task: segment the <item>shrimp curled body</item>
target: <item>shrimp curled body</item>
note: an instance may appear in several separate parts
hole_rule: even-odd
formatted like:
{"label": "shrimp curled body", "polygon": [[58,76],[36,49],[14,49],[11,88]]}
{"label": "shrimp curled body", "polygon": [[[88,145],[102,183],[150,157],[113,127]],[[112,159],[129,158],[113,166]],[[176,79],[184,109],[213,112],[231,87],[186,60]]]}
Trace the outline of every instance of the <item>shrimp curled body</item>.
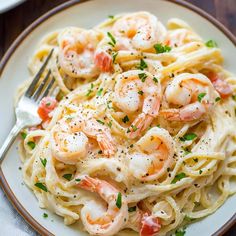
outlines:
{"label": "shrimp curled body", "polygon": [[117,189],[106,181],[95,178],[90,177],[87,175],[83,176],[78,176],[76,180],[79,180],[77,186],[88,191],[97,193],[107,204],[109,206],[102,205],[96,201],[90,201],[85,204],[81,211],[81,218],[84,225],[87,231],[92,235],[107,236],[114,235],[122,229],[128,219],[128,205],[125,196],[120,193]]}

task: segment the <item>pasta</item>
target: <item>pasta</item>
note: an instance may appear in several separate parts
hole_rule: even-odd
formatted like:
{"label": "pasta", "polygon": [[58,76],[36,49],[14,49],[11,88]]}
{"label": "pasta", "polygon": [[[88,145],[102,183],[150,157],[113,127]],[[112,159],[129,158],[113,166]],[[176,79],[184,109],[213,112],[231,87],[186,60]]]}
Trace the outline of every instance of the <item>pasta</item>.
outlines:
{"label": "pasta", "polygon": [[[28,66],[32,75],[36,73],[49,53],[53,48],[53,55],[48,67],[56,82],[51,97],[42,98],[38,112],[43,121],[40,125],[23,131],[19,150],[23,165],[23,178],[28,187],[33,191],[39,202],[39,207],[48,209],[64,218],[64,223],[68,225],[82,221],[84,230],[93,235],[110,235],[138,233],[142,236],[153,235],[168,235],[187,224],[213,213],[236,191],[234,186],[236,171],[236,99],[234,95],[236,88],[236,78],[223,68],[221,51],[212,39],[205,43],[187,23],[179,19],[170,19],[166,27],[153,15],[147,12],[136,12],[111,17],[92,29],[69,27],[49,34],[41,41]],[[26,90],[27,82],[18,91],[18,97]]]}

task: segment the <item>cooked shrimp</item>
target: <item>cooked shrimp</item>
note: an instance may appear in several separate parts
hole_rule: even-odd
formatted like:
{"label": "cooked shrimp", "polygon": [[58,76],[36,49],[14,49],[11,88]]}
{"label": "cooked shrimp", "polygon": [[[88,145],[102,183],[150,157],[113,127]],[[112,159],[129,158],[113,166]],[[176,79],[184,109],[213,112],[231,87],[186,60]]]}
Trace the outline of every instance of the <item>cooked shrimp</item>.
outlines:
{"label": "cooked shrimp", "polygon": [[224,80],[219,77],[216,73],[212,72],[211,72],[206,76],[208,76],[217,92],[221,95],[222,98],[226,98],[230,96],[231,94],[232,96],[233,91],[230,85]]}
{"label": "cooked shrimp", "polygon": [[119,37],[121,41],[124,37],[126,39],[128,38],[130,42],[134,49],[138,50],[145,51],[152,48],[156,43],[164,41],[166,34],[166,30],[164,26],[159,22],[155,16],[147,12],[138,12],[136,13],[132,13],[124,16],[117,20],[113,26],[112,31],[116,37]]}
{"label": "cooked shrimp", "polygon": [[[102,71],[106,72],[111,71],[112,67],[112,60],[111,53],[112,51],[127,50],[133,50],[146,51],[153,50],[154,44],[163,42],[165,38],[166,34],[166,30],[162,23],[158,21],[155,16],[147,12],[139,12],[126,15],[118,19],[114,24],[110,32],[99,45],[96,51],[95,56],[95,63]],[[111,45],[111,40],[113,41]]]}
{"label": "cooked shrimp", "polygon": [[81,211],[81,219],[84,225],[86,230],[92,235],[96,235],[105,236],[114,235],[122,229],[128,219],[128,207],[125,195],[124,195],[116,188],[106,181],[95,178],[90,177],[87,175],[82,176],[77,176],[78,183],[78,187],[93,192],[97,193],[106,203],[101,205],[101,202],[93,201],[87,202],[84,206]]}
{"label": "cooked shrimp", "polygon": [[168,103],[173,105],[182,106],[181,108],[176,108],[161,110],[160,115],[169,120],[176,121],[190,121],[195,120],[200,118],[210,109],[218,94],[213,87],[211,81],[207,77],[202,74],[196,74],[184,73],[175,77],[167,87],[165,92],[165,96]]}
{"label": "cooked shrimp", "polygon": [[94,63],[94,53],[96,48],[98,44],[101,39],[101,34],[93,30],[87,30],[79,28],[74,27],[70,27],[60,33],[58,37],[59,49],[59,63],[63,71],[72,77],[77,78],[83,78],[87,79],[95,77],[100,73],[99,69]]}
{"label": "cooked shrimp", "polygon": [[38,112],[38,114],[43,121],[45,121],[49,119],[49,116],[50,112],[51,112],[56,108],[57,104],[57,100],[55,98],[51,97],[44,97],[40,102],[37,112]]}
{"label": "cooked shrimp", "polygon": [[168,167],[170,167],[173,161],[174,149],[174,143],[172,138],[166,129],[159,128],[155,127],[151,129],[136,143],[137,151],[130,156],[129,167],[131,172],[133,176],[143,181],[149,181],[156,180],[162,176],[166,173]]}
{"label": "cooked shrimp", "polygon": [[88,148],[88,142],[89,142],[88,138],[92,138],[97,140],[98,144],[102,151],[105,156],[109,156],[114,154],[115,149],[113,140],[107,127],[100,124],[93,118],[86,120],[79,117],[73,119],[71,118],[66,118],[59,121],[57,125],[52,129],[51,146],[52,152],[53,154],[58,160],[68,164],[77,164],[78,160],[82,158],[87,154]]}
{"label": "cooked shrimp", "polygon": [[134,138],[141,134],[151,123],[154,118],[158,115],[161,99],[161,86],[159,82],[149,72],[138,70],[131,71],[125,72],[117,76],[117,82],[115,88],[115,102],[117,106],[127,114],[136,112],[142,106],[142,113],[140,113],[130,126],[128,134],[130,138]]}
{"label": "cooked shrimp", "polygon": [[161,225],[159,218],[151,214],[151,212],[146,212],[136,207],[136,211],[131,213],[130,212],[128,226],[132,228],[133,230],[138,231],[140,236],[153,236],[157,234],[160,231]]}

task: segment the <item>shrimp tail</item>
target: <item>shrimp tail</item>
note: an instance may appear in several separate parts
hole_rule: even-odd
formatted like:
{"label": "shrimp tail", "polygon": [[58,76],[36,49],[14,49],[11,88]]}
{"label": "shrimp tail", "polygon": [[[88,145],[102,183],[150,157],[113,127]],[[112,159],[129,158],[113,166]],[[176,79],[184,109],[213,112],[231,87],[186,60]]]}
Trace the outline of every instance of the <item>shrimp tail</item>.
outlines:
{"label": "shrimp tail", "polygon": [[153,119],[153,117],[149,115],[147,115],[143,113],[141,113],[133,122],[129,128],[130,132],[128,135],[129,138],[133,139],[140,135],[141,133],[142,132],[147,129],[148,126],[152,123]]}
{"label": "shrimp tail", "polygon": [[149,213],[144,213],[146,214],[143,214],[141,221],[140,236],[153,236],[157,234],[160,230],[161,229],[161,225],[158,218],[154,216],[147,214]]}
{"label": "shrimp tail", "polygon": [[226,81],[219,78],[216,73],[212,72],[208,74],[208,77],[212,83],[217,92],[221,95],[222,98],[226,98],[230,96],[231,94],[232,96],[233,91],[231,87]]}
{"label": "shrimp tail", "polygon": [[78,176],[76,179],[76,180],[78,183],[79,187],[85,190],[87,190],[91,192],[96,192],[97,188],[96,179],[94,179],[88,176],[89,175],[84,175],[82,176]]}
{"label": "shrimp tail", "polygon": [[94,60],[96,66],[103,72],[110,72],[112,68],[112,59],[111,57],[107,52],[103,51],[99,51],[95,53]]}
{"label": "shrimp tail", "polygon": [[167,109],[160,111],[160,115],[164,117],[166,119],[170,121],[191,121],[199,119],[204,113],[205,115],[207,108],[211,105],[209,104],[204,104],[197,102],[190,104],[183,107],[179,109]]}
{"label": "shrimp tail", "polygon": [[115,148],[113,140],[111,136],[107,134],[102,134],[102,135],[97,137],[97,139],[99,146],[101,149],[104,155],[109,157],[110,156],[114,155],[115,151]]}

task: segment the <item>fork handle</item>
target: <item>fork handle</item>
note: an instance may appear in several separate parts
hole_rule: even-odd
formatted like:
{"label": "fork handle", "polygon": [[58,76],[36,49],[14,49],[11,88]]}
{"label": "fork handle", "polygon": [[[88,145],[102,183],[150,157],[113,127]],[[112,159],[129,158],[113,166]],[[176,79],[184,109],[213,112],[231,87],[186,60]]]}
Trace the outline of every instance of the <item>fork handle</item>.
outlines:
{"label": "fork handle", "polygon": [[21,130],[22,129],[24,128],[23,124],[19,123],[16,123],[13,127],[6,139],[1,148],[0,149],[0,164],[1,164],[5,157],[7,152],[12,144],[15,140],[17,136]]}

